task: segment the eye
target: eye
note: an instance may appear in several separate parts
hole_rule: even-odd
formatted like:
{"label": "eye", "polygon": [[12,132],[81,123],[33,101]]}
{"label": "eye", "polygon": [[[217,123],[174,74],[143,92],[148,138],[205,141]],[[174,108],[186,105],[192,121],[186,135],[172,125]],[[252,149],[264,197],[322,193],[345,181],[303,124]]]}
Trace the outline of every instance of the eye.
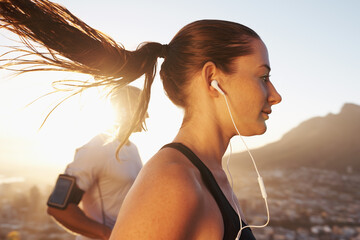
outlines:
{"label": "eye", "polygon": [[261,79],[262,81],[266,83],[266,82],[270,81],[270,75],[268,74],[264,75],[261,77]]}

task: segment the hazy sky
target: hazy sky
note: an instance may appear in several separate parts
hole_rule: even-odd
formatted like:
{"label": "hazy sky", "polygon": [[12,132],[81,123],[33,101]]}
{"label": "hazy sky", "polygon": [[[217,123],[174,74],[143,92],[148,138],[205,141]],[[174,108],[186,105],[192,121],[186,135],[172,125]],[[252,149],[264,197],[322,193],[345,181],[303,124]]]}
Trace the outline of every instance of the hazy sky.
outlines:
{"label": "hazy sky", "polygon": [[[167,44],[180,28],[194,20],[203,19],[220,19],[238,22],[250,27],[258,33],[268,47],[272,71],[271,79],[283,98],[283,102],[273,108],[273,112],[270,116],[267,133],[261,136],[246,138],[249,146],[253,148],[280,139],[282,135],[303,121],[315,116],[323,116],[331,112],[338,113],[345,102],[360,104],[360,62],[359,58],[360,54],[360,1],[317,0],[285,1],[276,0],[272,1],[265,0],[201,1],[187,0],[175,1],[105,0],[101,1],[85,0],[57,0],[72,12],[91,26],[109,35],[131,51],[140,43],[146,41],[155,41]],[[27,81],[30,77],[24,76],[18,79],[5,79],[0,81],[0,137],[16,134],[28,134],[32,136],[50,106],[40,102],[25,110],[19,110],[24,105],[49,89],[42,84],[61,77],[55,74],[32,75],[32,81]],[[46,142],[51,142],[52,147],[46,147],[48,157],[56,151],[65,152],[90,138],[97,129],[94,122],[107,120],[96,120],[97,114],[90,111],[102,108],[89,97],[77,101],[86,115],[81,117],[70,103],[61,107],[59,112],[50,117],[49,124],[35,136]],[[150,118],[148,122],[149,131],[146,135],[140,134],[134,138],[145,161],[162,145],[172,140],[181,122],[181,112],[164,96],[160,80],[157,74],[152,94],[153,98],[149,110]],[[239,139],[234,138],[235,150],[243,150]],[[71,162],[70,153],[56,161]],[[3,70],[0,77],[6,76]],[[5,38],[0,38],[5,43]]]}

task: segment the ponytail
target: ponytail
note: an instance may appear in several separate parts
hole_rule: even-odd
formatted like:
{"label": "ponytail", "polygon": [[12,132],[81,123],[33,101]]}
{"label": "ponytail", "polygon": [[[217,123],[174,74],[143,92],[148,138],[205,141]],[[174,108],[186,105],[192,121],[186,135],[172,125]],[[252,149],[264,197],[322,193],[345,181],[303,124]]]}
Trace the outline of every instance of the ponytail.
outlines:
{"label": "ponytail", "polygon": [[[144,123],[150,97],[151,86],[156,75],[157,57],[163,57],[167,47],[153,42],[141,44],[135,51],[129,51],[104,34],[90,27],[61,5],[44,0],[1,0],[0,5],[0,27],[10,31],[19,36],[25,47],[11,47],[11,50],[4,54],[2,58],[11,53],[18,53],[17,57],[9,59],[0,59],[0,68],[9,69],[13,66],[20,66],[19,74],[27,72],[38,71],[70,71],[93,75],[96,82],[89,82],[59,81],[63,85],[76,89],[75,94],[91,87],[108,86],[115,88],[122,87],[145,75],[144,87],[140,96],[140,103],[127,132],[122,140],[118,150],[122,147],[136,127]],[[29,60],[29,56],[35,58]]]}

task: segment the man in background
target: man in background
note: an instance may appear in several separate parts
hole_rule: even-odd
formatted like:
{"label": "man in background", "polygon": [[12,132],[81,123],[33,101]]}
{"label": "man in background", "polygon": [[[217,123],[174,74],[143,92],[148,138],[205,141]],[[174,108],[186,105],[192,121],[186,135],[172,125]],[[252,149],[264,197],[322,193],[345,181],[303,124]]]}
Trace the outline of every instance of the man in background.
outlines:
{"label": "man in background", "polygon": [[[76,150],[74,160],[66,167],[65,174],[60,174],[55,187],[49,198],[47,212],[52,216],[64,227],[74,233],[79,234],[75,239],[79,240],[98,239],[105,240],[109,239],[111,232],[116,220],[118,212],[127,193],[142,167],[142,163],[136,145],[127,140],[118,152],[117,148],[126,136],[129,122],[133,116],[139,101],[140,89],[131,86],[127,86],[111,93],[111,102],[116,113],[115,133],[115,137],[105,133],[99,134],[86,144],[80,148]],[[142,130],[141,126],[136,126],[133,132],[138,132]]]}

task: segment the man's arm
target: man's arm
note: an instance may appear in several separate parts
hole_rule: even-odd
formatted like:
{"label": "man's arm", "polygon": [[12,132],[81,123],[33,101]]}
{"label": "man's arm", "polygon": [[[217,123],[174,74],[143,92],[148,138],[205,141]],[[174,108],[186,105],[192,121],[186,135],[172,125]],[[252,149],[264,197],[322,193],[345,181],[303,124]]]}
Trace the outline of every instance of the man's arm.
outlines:
{"label": "man's arm", "polygon": [[111,232],[110,228],[87,217],[84,212],[80,209],[78,205],[73,203],[69,203],[65,209],[59,209],[52,207],[48,207],[47,211],[49,215],[53,216],[59,223],[71,231],[82,235],[91,238],[96,238],[104,240],[108,240],[110,236]]}

